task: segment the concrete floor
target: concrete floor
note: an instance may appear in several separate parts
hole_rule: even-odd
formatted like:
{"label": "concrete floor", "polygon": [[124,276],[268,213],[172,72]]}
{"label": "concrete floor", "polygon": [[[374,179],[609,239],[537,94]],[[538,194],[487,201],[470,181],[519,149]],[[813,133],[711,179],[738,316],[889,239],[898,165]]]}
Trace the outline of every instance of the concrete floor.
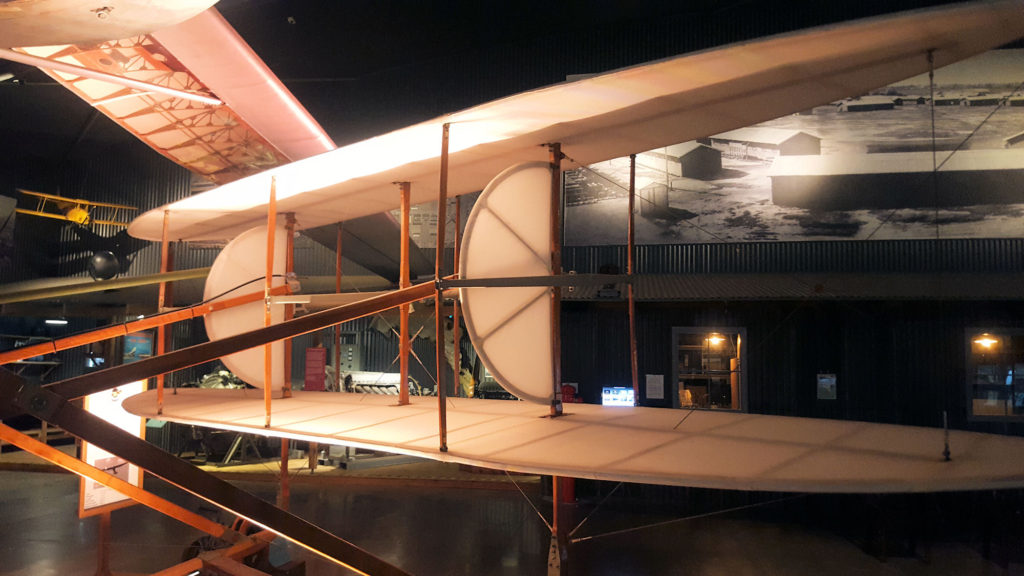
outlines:
{"label": "concrete floor", "polygon": [[[599,535],[570,547],[571,574],[805,575],[816,574],[861,575],[979,575],[1020,573],[1016,564],[1006,563],[1002,567],[982,558],[975,547],[962,542],[929,542],[918,546],[918,556],[881,560],[864,552],[856,543],[834,532],[791,521],[786,507],[799,506],[800,498],[767,507],[666,524],[659,527],[600,537],[607,532],[676,518],[673,514],[650,506],[629,507],[628,500],[594,514],[576,536]],[[515,490],[425,487],[400,484],[317,482],[293,482],[291,510],[412,573],[426,575],[545,574],[548,545],[547,529],[522,494]],[[68,474],[0,470],[0,574],[12,576],[90,576],[95,573],[96,519],[77,519],[78,478]],[[185,546],[202,534],[139,505],[113,513],[112,568],[118,572],[149,573],[177,563]],[[307,574],[321,576],[348,575],[348,571],[278,541],[271,557],[280,562],[288,557],[307,559]],[[200,503],[155,480],[147,482],[150,490],[197,510]],[[273,483],[243,480],[238,484],[263,498],[274,499],[276,488]],[[546,513],[551,506],[538,489],[526,488],[534,503]],[[594,504],[583,501],[573,510],[577,523]]]}

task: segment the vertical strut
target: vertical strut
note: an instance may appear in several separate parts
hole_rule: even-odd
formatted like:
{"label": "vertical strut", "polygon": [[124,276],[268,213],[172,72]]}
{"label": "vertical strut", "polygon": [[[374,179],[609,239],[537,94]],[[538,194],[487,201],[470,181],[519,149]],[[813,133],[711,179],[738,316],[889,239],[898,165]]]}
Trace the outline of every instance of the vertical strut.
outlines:
{"label": "vertical strut", "polygon": [[[635,300],[634,285],[632,281],[627,285],[628,301],[628,311],[631,373],[634,396],[634,405],[639,405],[640,397],[638,375],[638,364],[635,315]],[[630,154],[630,163],[628,218],[628,237],[627,274],[631,276],[634,274],[635,229],[635,218],[634,214],[635,198],[636,154]]]}
{"label": "vertical strut", "polygon": [[[410,286],[409,245],[409,234],[411,202],[411,186],[409,182],[399,182],[400,190],[401,219],[400,226],[400,263],[399,288],[406,288]],[[401,304],[400,309],[400,371],[399,404],[404,405],[409,404],[408,376],[409,372],[409,355],[411,346],[409,334],[409,322],[410,304]]]}
{"label": "vertical strut", "polygon": [[[276,219],[276,177],[272,177],[269,196],[267,220],[267,237],[266,270],[264,293],[265,309],[265,327],[272,325],[271,308],[271,291],[273,279],[274,254]],[[264,391],[265,413],[265,427],[269,428],[271,424],[271,401],[273,378],[272,353],[272,342],[264,345]]]}
{"label": "vertical strut", "polygon": [[110,567],[110,551],[111,529],[111,512],[108,510],[99,515],[99,531],[97,541],[97,563],[96,576],[113,576]]}
{"label": "vertical strut", "polygon": [[[549,144],[551,172],[550,211],[550,238],[551,272],[553,276],[561,275],[561,231],[560,210],[561,176],[561,161],[563,157],[559,143]],[[559,287],[555,286],[551,289],[550,303],[551,329],[550,339],[552,348],[552,376],[553,394],[550,410],[550,416],[558,416],[562,415],[561,390],[561,361],[560,326],[561,292]]]}
{"label": "vertical strut", "polygon": [[[164,210],[161,244],[161,259],[160,270],[161,274],[165,274],[171,270],[172,266],[169,239],[169,228],[170,210]],[[158,314],[163,312],[170,298],[170,288],[166,280],[159,283],[157,310]],[[157,340],[156,351],[157,355],[163,354],[167,349],[168,327],[163,323],[157,330]],[[158,414],[162,414],[164,398],[165,375],[161,374],[156,377]]]}
{"label": "vertical strut", "polygon": [[[290,486],[289,463],[290,442],[288,438],[283,437],[280,439],[281,445],[279,495],[278,504],[283,510],[288,510],[290,505]],[[294,213],[290,212],[286,214],[286,250],[285,254],[286,294],[291,294],[291,289],[287,289],[288,279],[294,271],[294,232],[296,221]],[[288,338],[283,341],[284,352],[282,366],[284,373],[283,377],[282,398],[292,397],[291,382],[292,350],[293,338]],[[294,304],[286,304],[284,311],[284,321],[294,319]],[[314,443],[310,443],[309,449],[313,450]],[[266,386],[271,386],[268,382]]]}
{"label": "vertical strut", "polygon": [[437,234],[435,262],[435,330],[436,367],[438,404],[439,408],[439,450],[447,453],[447,440],[446,390],[444,362],[445,357],[444,350],[443,295],[440,283],[444,273],[444,262],[445,232],[447,213],[448,157],[449,137],[449,124],[445,123],[443,127],[438,204]]}
{"label": "vertical strut", "polygon": [[[334,325],[334,356],[335,376],[334,391],[341,391],[341,367],[340,336],[341,324]],[[343,225],[340,221],[337,225],[336,246],[336,262],[335,281],[336,293],[341,293],[342,265],[342,247]]]}
{"label": "vertical strut", "polygon": [[[286,249],[285,272],[286,277],[285,286],[286,294],[292,294],[287,279],[294,273],[294,233],[296,222],[294,212],[288,212],[286,216]],[[284,351],[283,367],[284,371],[284,379],[282,393],[282,398],[288,398],[292,396],[291,368],[292,364],[292,339],[288,338],[283,341]],[[294,319],[294,304],[284,304],[284,321]]]}
{"label": "vertical strut", "polygon": [[[460,346],[461,335],[460,330],[460,294],[457,290],[453,299],[452,326],[454,347],[453,351],[454,395],[459,396],[461,385],[461,369]],[[458,277],[461,235],[461,196],[457,196],[455,200],[454,241],[454,252],[453,256],[454,274]]]}

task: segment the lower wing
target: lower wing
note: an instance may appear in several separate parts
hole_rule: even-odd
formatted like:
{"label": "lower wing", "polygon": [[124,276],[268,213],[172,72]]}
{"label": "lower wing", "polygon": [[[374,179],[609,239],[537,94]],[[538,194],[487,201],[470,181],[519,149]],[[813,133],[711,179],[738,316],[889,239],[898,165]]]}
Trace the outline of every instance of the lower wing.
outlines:
{"label": "lower wing", "polygon": [[564,416],[547,418],[548,408],[525,402],[455,398],[447,399],[448,452],[439,451],[436,398],[414,397],[409,405],[399,406],[392,395],[295,391],[292,398],[275,400],[271,427],[265,428],[265,406],[262,390],[179,389],[175,395],[165,395],[162,415],[157,413],[156,390],[125,400],[124,408],[142,417],[332,444],[343,444],[503,470],[594,479],[727,489],[805,492],[856,493],[921,492],[1024,487],[1024,438],[960,431],[949,431],[950,460],[944,459],[944,430],[938,429],[858,422],[772,416],[716,411],[685,411],[663,408],[568,405]]}

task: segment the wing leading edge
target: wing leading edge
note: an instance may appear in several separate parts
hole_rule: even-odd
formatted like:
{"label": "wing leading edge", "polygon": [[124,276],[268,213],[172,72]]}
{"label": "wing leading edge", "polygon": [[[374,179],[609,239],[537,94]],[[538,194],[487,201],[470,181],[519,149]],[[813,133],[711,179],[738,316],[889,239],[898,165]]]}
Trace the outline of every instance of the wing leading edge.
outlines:
{"label": "wing leading edge", "polygon": [[226,239],[264,220],[271,177],[276,179],[279,212],[296,212],[301,227],[312,227],[393,209],[398,203],[393,182],[411,182],[414,204],[435,198],[442,124],[451,123],[449,195],[476,192],[511,163],[545,160],[542,144],[558,141],[572,161],[584,165],[749,125],[867,91],[929,70],[929,53],[938,68],[1024,36],[1024,4],[1019,0],[1000,0],[918,12],[818,29],[682,56],[520,94],[423,123],[253,176],[144,214],[134,221],[129,232],[140,238],[159,239],[165,210],[172,211],[170,237],[188,240]]}

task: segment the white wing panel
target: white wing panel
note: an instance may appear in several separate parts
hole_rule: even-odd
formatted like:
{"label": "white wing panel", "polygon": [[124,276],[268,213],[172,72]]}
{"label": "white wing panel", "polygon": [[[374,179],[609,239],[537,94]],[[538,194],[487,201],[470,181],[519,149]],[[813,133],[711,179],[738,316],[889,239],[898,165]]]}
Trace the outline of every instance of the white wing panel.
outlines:
{"label": "white wing panel", "polygon": [[951,461],[943,460],[943,429],[713,411],[573,404],[561,418],[547,418],[548,408],[525,402],[450,398],[447,414],[448,452],[440,452],[436,398],[412,397],[410,405],[398,406],[392,397],[378,395],[295,391],[294,397],[274,402],[273,428],[265,428],[264,402],[260,391],[182,389],[164,399],[163,414],[157,414],[156,390],[124,400],[123,407],[138,416],[327,443],[336,443],[526,473],[724,489],[806,492],[871,493],[1024,488],[1024,438],[950,430]]}
{"label": "white wing panel", "polygon": [[[394,181],[411,182],[413,204],[436,199],[442,125],[451,124],[448,196],[476,192],[511,163],[545,159],[544,143],[561,142],[563,151],[575,162],[585,165],[743,127],[868,91],[927,71],[929,52],[938,68],[1024,36],[1024,1],[1010,0],[995,2],[978,2],[815,29],[673,58],[511,96],[344,147],[270,172],[278,177],[279,211],[297,213],[302,227],[313,227],[397,208]],[[190,240],[227,238],[258,223],[266,211],[260,199],[253,201],[252,191],[265,189],[261,177],[250,177],[145,213],[133,222],[128,232],[137,238],[161,239],[165,210],[171,209],[170,236]]]}
{"label": "white wing panel", "polygon": [[[464,279],[546,275],[551,273],[550,242],[550,217],[551,169],[548,163],[532,162],[511,167],[496,176],[479,197],[467,222],[460,264],[460,276]],[[551,316],[548,289],[533,287],[509,288],[468,288],[460,290],[468,334],[484,364],[501,386],[519,398],[548,404],[553,396],[551,340]]]}
{"label": "white wing panel", "polygon": [[[265,282],[267,246],[267,226],[262,226],[246,231],[227,244],[215,260],[206,281],[203,300],[221,300],[262,290]],[[205,327],[210,341],[265,327],[264,302],[258,301],[215,312],[204,317]],[[264,387],[264,346],[260,346],[220,358],[226,367],[243,381],[260,388]],[[285,228],[279,226],[275,233],[273,286],[282,286],[285,282],[284,277],[287,245]],[[272,365],[274,369],[272,388],[277,391],[283,387],[284,377],[284,343],[279,341],[272,344]],[[273,306],[271,315],[273,324],[284,321],[284,306]]]}

